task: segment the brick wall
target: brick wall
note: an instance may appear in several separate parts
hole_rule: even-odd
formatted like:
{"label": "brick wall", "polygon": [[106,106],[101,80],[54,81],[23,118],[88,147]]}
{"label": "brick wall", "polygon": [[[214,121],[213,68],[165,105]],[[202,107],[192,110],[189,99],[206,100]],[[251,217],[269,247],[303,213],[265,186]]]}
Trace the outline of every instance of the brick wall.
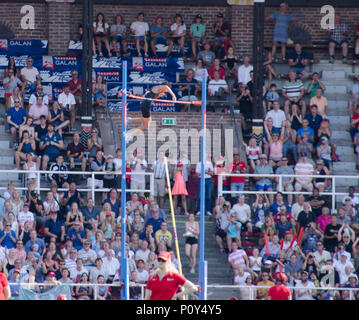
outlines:
{"label": "brick wall", "polygon": [[[144,149],[147,160],[154,160],[159,150],[170,150],[170,153],[175,154],[181,149],[186,150],[194,163],[198,161],[200,156],[200,141],[201,119],[201,114],[193,112],[185,113],[157,112],[159,113],[152,113],[152,123],[149,131],[147,130],[135,140],[128,145],[128,151],[132,152],[137,148]],[[233,130],[231,116],[223,113],[207,113],[207,152],[210,152],[216,160],[219,154],[224,154],[229,162],[233,159],[234,139],[235,131]],[[120,137],[122,136],[122,126],[121,113],[114,112],[112,116],[115,128],[118,132]],[[176,118],[177,124],[174,126],[162,126],[162,118]],[[141,115],[137,112],[129,112],[129,117],[137,118]],[[128,130],[141,126],[141,123],[130,124],[127,129]],[[106,114],[97,112],[97,119],[104,119]],[[240,124],[239,115],[236,115],[237,124]]]}

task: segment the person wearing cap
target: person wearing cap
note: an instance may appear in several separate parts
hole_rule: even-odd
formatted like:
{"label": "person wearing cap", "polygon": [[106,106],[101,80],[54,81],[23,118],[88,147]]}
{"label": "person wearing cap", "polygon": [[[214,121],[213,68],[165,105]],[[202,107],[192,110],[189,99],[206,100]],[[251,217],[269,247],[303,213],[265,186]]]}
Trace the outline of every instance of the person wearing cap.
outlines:
{"label": "person wearing cap", "polygon": [[[267,155],[263,153],[259,157],[260,163],[256,166],[254,170],[254,174],[264,174],[273,175],[273,168],[267,162]],[[273,189],[272,180],[276,178],[268,177],[253,177],[256,182],[256,190],[259,191],[273,191]],[[269,199],[272,204],[273,201],[273,195],[269,193]]]}
{"label": "person wearing cap", "polygon": [[9,275],[9,284],[11,291],[11,300],[17,300],[19,295],[21,279],[20,278],[20,274],[21,272],[19,268],[14,268],[14,270],[12,276]]}
{"label": "person wearing cap", "polygon": [[332,155],[332,149],[330,145],[327,137],[324,136],[320,138],[320,142],[317,147],[317,157],[323,161],[325,166],[330,170],[332,167],[332,158],[331,153]]}
{"label": "person wearing cap", "polygon": [[[243,174],[247,172],[247,168],[245,162],[241,161],[239,153],[236,149],[233,153],[233,162],[230,163],[229,166],[230,173],[235,174]],[[231,176],[230,179],[230,190],[234,192],[235,191],[244,191],[245,179],[243,176]],[[239,194],[240,193],[231,193],[232,201],[230,202],[234,202],[237,198]]]}
{"label": "person wearing cap", "polygon": [[289,288],[286,287],[287,278],[285,274],[281,272],[282,273],[277,273],[275,278],[276,282],[276,284],[269,289],[267,294],[268,298],[266,299],[271,300],[292,300],[292,294]]}
{"label": "person wearing cap", "polygon": [[308,272],[306,271],[302,271],[301,274],[300,280],[297,281],[295,287],[298,287],[298,289],[295,289],[294,294],[295,292],[295,299],[298,300],[314,300],[314,296],[316,295],[316,290],[314,290],[315,286],[313,282],[308,280]]}
{"label": "person wearing cap", "polygon": [[192,39],[192,53],[194,58],[197,58],[197,50],[203,42],[206,34],[206,28],[204,24],[202,24],[202,15],[198,13],[195,17],[195,21],[194,22],[190,27],[190,36]]}
{"label": "person wearing cap", "polygon": [[[170,27],[170,37],[169,42],[172,49],[175,44],[180,45],[180,49],[182,56],[185,56],[184,47],[184,42],[186,34],[186,26],[181,15],[180,14],[176,14],[174,18],[174,22]],[[168,51],[168,57],[171,53],[171,51]]]}
{"label": "person wearing cap", "polygon": [[[216,17],[216,21],[213,25],[212,30],[214,34],[214,40],[213,49],[217,56],[221,56],[217,53],[218,49],[223,47],[224,51],[226,51],[229,45],[230,46],[235,47],[231,39],[230,38],[230,28],[228,23],[224,22],[224,17],[223,13],[219,12]],[[223,54],[221,58],[225,55]]]}
{"label": "person wearing cap", "polygon": [[[154,57],[157,57],[157,50],[156,45],[158,44],[165,45],[169,45],[168,38],[168,32],[167,27],[163,25],[163,17],[161,16],[157,16],[155,20],[155,24],[151,25],[150,29],[150,33],[151,39],[150,44]],[[168,52],[172,52],[172,48],[168,47]],[[169,55],[168,53],[167,56]]]}
{"label": "person wearing cap", "polygon": [[141,51],[141,45],[143,42],[144,48],[145,57],[148,57],[148,46],[147,37],[150,29],[148,23],[144,21],[144,13],[140,12],[137,16],[137,21],[132,22],[130,26],[131,34],[134,35],[136,43],[136,49],[139,57],[141,57],[142,56]]}
{"label": "person wearing cap", "polygon": [[[184,295],[190,295],[197,291],[198,291],[197,287],[190,281],[180,275],[171,262],[171,258],[169,253],[165,251],[161,251],[158,255],[158,267],[154,271],[149,277],[146,285],[145,292],[145,300],[175,300],[182,297]],[[184,290],[178,290],[180,286],[184,288]]]}
{"label": "person wearing cap", "polygon": [[272,55],[273,59],[275,56],[278,43],[280,43],[281,47],[282,60],[286,60],[286,48],[288,37],[288,27],[289,23],[296,20],[292,15],[287,13],[288,7],[287,3],[280,3],[280,10],[265,18],[265,21],[275,20],[274,30],[273,34]]}
{"label": "person wearing cap", "polygon": [[55,238],[57,242],[64,242],[65,240],[65,229],[64,222],[58,216],[58,212],[55,210],[50,210],[49,214],[50,218],[45,221],[44,229],[45,241],[47,243],[49,242],[52,237],[54,237]]}
{"label": "person wearing cap", "polygon": [[203,45],[203,50],[201,50],[198,54],[198,59],[202,59],[204,66],[205,67],[209,67],[213,62],[216,57],[215,53],[212,51],[211,50],[211,44],[209,41],[205,41]]}
{"label": "person wearing cap", "polygon": [[343,285],[347,282],[348,278],[349,275],[355,271],[354,265],[352,263],[345,252],[340,253],[340,259],[338,260],[334,260],[333,265],[334,269],[339,273],[339,276],[340,284]]}

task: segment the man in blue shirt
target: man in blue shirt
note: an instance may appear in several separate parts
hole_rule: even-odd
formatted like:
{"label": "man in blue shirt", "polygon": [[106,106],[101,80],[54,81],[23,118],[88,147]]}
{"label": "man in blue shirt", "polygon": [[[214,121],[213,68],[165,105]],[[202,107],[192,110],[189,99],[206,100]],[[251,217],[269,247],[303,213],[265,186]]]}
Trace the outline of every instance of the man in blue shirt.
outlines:
{"label": "man in blue shirt", "polygon": [[316,105],[312,105],[311,108],[311,112],[306,115],[305,118],[309,123],[309,127],[311,127],[314,131],[316,135],[321,123],[323,120],[322,116],[317,113],[318,109]]}
{"label": "man in blue shirt", "polygon": [[161,224],[164,220],[159,216],[159,209],[157,208],[153,208],[152,211],[152,218],[148,219],[147,222],[153,225],[153,232],[156,233],[161,228]]}
{"label": "man in blue shirt", "polygon": [[11,107],[7,112],[7,121],[9,125],[12,138],[12,143],[16,143],[17,139],[17,133],[20,127],[20,125],[24,124],[26,120],[26,111],[25,109],[21,107],[19,99],[15,98],[14,103],[14,107]]}
{"label": "man in blue shirt", "polygon": [[5,248],[10,249],[15,248],[16,239],[16,235],[14,231],[12,230],[11,229],[11,225],[10,223],[6,223],[4,230],[3,229],[0,233],[0,243],[2,247],[7,247]]}
{"label": "man in blue shirt", "polygon": [[163,18],[160,16],[158,16],[155,21],[156,21],[156,24],[152,25],[150,29],[151,40],[150,42],[151,48],[155,57],[157,57],[156,43],[157,44],[161,44],[166,45],[167,43],[167,39],[168,35],[167,33],[167,29],[163,24]]}
{"label": "man in blue shirt", "polygon": [[30,238],[26,243],[24,248],[27,254],[28,254],[34,244],[36,244],[39,246],[39,250],[40,256],[43,252],[43,251],[46,247],[45,243],[43,239],[37,237],[37,232],[34,230],[30,232]]}
{"label": "man in blue shirt", "polygon": [[294,48],[294,50],[290,53],[288,63],[290,67],[290,70],[292,70],[296,72],[300,77],[302,81],[304,81],[309,77],[309,73],[305,70],[305,68],[308,64],[308,56],[306,52],[302,50],[300,43],[295,43]]}
{"label": "man in blue shirt", "polygon": [[42,164],[42,168],[43,170],[47,170],[47,166],[49,161],[53,162],[56,161],[56,157],[60,154],[60,149],[64,149],[64,145],[62,137],[57,133],[54,130],[54,126],[51,122],[48,125],[48,133],[45,135],[41,137],[40,144],[40,150],[44,150],[44,152]]}
{"label": "man in blue shirt", "polygon": [[81,250],[83,247],[83,243],[86,239],[86,236],[83,230],[80,230],[81,223],[80,222],[76,222],[72,225],[74,226],[68,230],[67,238],[71,240],[73,243],[73,247],[77,249],[77,250]]}
{"label": "man in blue shirt", "polygon": [[314,130],[310,127],[309,126],[309,122],[307,118],[303,119],[302,128],[300,128],[297,132],[297,136],[301,137],[304,135],[302,134],[308,133],[309,137],[309,139],[313,144],[314,138]]}
{"label": "man in blue shirt", "polygon": [[45,223],[44,227],[45,241],[47,243],[49,243],[51,237],[55,237],[57,242],[62,241],[60,242],[64,242],[65,230],[64,224],[62,220],[58,218],[58,214],[56,210],[50,210],[50,219],[48,219]]}

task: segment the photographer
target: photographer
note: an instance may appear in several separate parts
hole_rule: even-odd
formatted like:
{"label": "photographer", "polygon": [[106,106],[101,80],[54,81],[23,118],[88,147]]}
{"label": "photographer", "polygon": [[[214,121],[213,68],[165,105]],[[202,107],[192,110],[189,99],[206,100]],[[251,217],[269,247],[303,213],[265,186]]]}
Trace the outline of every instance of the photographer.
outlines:
{"label": "photographer", "polygon": [[238,245],[238,247],[241,247],[241,229],[242,225],[237,219],[235,212],[230,212],[229,220],[227,225],[224,231],[226,234],[227,246],[229,250],[232,250],[232,242],[235,241]]}
{"label": "photographer", "polygon": [[[214,209],[215,219],[216,219],[215,228],[215,233],[216,241],[219,247],[220,252],[224,252],[225,251],[223,243],[226,237],[226,233],[225,230],[227,225],[228,225],[230,218],[230,214],[229,214],[231,207],[230,202],[226,202],[224,197],[220,196]],[[226,251],[231,248],[227,248]]]}

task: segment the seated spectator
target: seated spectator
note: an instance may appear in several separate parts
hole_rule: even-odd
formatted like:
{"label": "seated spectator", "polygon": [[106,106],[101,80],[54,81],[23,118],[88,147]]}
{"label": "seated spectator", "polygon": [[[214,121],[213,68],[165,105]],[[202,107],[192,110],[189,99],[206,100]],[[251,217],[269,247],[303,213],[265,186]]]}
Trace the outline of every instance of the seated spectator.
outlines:
{"label": "seated spectator", "polygon": [[227,83],[224,79],[220,79],[220,72],[216,70],[215,72],[214,70],[214,76],[213,80],[210,80],[208,84],[208,93],[209,97],[215,97],[221,99],[225,98],[225,94],[229,93],[229,89]]}
{"label": "seated spectator", "polygon": [[314,171],[313,165],[308,161],[308,154],[304,152],[300,154],[300,159],[294,168],[295,175],[299,175],[299,177],[296,177],[295,187],[295,191],[298,192],[302,190],[303,189],[309,192],[313,191],[312,177],[304,177],[304,175],[313,175]]}
{"label": "seated spectator", "polygon": [[144,21],[144,13],[140,12],[137,16],[137,21],[132,22],[131,26],[130,27],[131,34],[134,35],[136,43],[136,49],[139,57],[141,57],[142,56],[141,51],[141,44],[145,45],[144,46],[144,51],[145,57],[148,57],[148,46],[147,37],[150,30],[149,27],[148,23]]}
{"label": "seated spectator", "polygon": [[63,92],[58,96],[58,103],[64,114],[64,116],[70,118],[70,131],[77,131],[74,127],[75,123],[75,118],[76,112],[75,108],[76,104],[75,96],[70,92],[70,86],[66,83],[63,88]]}
{"label": "seated spectator", "polygon": [[332,156],[331,158],[332,151],[330,145],[328,144],[328,140],[326,137],[322,137],[320,140],[320,142],[317,147],[317,155],[318,159],[322,160],[325,166],[330,170],[332,167]]}
{"label": "seated spectator", "polygon": [[[137,193],[135,192],[131,194],[131,198],[126,204],[126,210],[128,211],[128,215],[131,216],[134,212],[134,211],[138,209],[141,216],[145,216],[145,212],[142,204],[139,200],[139,197]],[[157,206],[157,204],[155,200],[153,208]],[[152,210],[152,206],[151,208],[150,206],[148,211]]]}
{"label": "seated spectator", "polygon": [[[194,77],[193,77],[198,83],[202,83],[204,71],[207,69],[204,67],[204,63],[203,59],[200,58],[196,60],[196,64],[194,68],[191,69],[194,71]],[[207,78],[208,80],[208,76],[207,74]]]}
{"label": "seated spectator", "polygon": [[220,64],[220,59],[216,58],[215,58],[211,67],[208,71],[209,79],[209,80],[213,80],[214,78],[214,72],[217,71],[219,72],[219,78],[223,80],[224,79],[225,79],[226,74],[224,69]]}
{"label": "seated spectator", "polygon": [[197,14],[195,17],[195,21],[194,22],[190,27],[190,36],[192,39],[192,54],[194,58],[197,58],[197,48],[199,48],[202,44],[205,38],[206,34],[206,28],[204,24],[202,24],[202,18],[201,14]]}
{"label": "seated spectator", "polygon": [[70,206],[70,208],[66,208],[65,224],[66,230],[67,231],[72,227],[78,222],[80,222],[80,225],[82,230],[84,229],[83,225],[83,221],[84,219],[82,213],[79,209],[77,202],[72,202]]}
{"label": "seated spectator", "polygon": [[284,130],[282,127],[281,134],[279,137],[278,133],[273,133],[272,137],[271,135],[270,137],[269,133],[267,134],[269,141],[269,165],[273,167],[277,166],[277,164],[281,161],[283,154],[283,140]]}
{"label": "seated spectator", "polygon": [[[2,80],[3,86],[5,90],[5,101],[6,111],[10,110],[11,104],[11,99],[13,91],[16,88],[21,87],[23,88],[25,84],[18,78],[13,69],[9,69],[8,74],[9,75]],[[24,89],[21,90],[24,92]]]}
{"label": "seated spectator", "polygon": [[334,260],[333,266],[335,269],[339,274],[339,279],[341,286],[344,286],[348,279],[350,274],[354,271],[354,267],[347,255],[342,253],[340,256],[340,260]]}
{"label": "seated spectator", "polygon": [[[194,71],[191,69],[189,69],[186,74],[186,78],[180,81],[185,85],[179,85],[178,90],[180,96],[182,97],[177,100],[182,101],[198,101],[197,95],[199,90],[200,90],[200,86],[198,84],[197,80],[194,79]],[[184,110],[186,113],[189,109],[190,104],[185,104],[184,106]],[[197,111],[199,110],[200,106],[196,105],[194,105]]]}
{"label": "seated spectator", "polygon": [[298,215],[297,219],[296,228],[297,232],[301,231],[300,230],[300,228],[304,228],[308,227],[310,222],[316,222],[316,216],[311,210],[310,204],[308,202],[304,202],[303,207],[303,211],[301,211]]}
{"label": "seated spectator", "polygon": [[[266,154],[261,154],[259,158],[260,160],[260,164],[255,167],[254,174],[267,174],[272,175],[273,173],[273,169],[267,162],[267,158]],[[271,177],[253,177],[256,182],[256,188],[259,192],[259,190],[267,191],[271,191],[273,190],[272,179],[275,179]],[[273,202],[273,196],[271,193],[269,196],[270,201]]]}
{"label": "seated spectator", "polygon": [[43,103],[43,98],[44,97],[40,96],[36,98],[36,103],[32,105],[30,105],[29,109],[28,116],[33,118],[33,121],[35,125],[41,124],[40,123],[40,117],[41,115],[45,115],[48,118],[49,110],[48,106]]}
{"label": "seated spectator", "polygon": [[[90,168],[92,172],[103,172],[104,170],[104,166],[106,161],[102,151],[101,150],[97,150],[95,159],[90,163]],[[93,186],[96,188],[103,188],[103,179],[104,175],[95,174],[94,177]],[[87,185],[89,188],[92,187],[92,178],[90,177],[88,178],[87,179]]]}
{"label": "seated spectator", "polygon": [[311,80],[308,85],[307,90],[308,95],[309,93],[309,98],[311,99],[316,96],[316,89],[321,88],[323,93],[326,89],[325,85],[320,81],[318,72],[314,72],[312,75]]}
{"label": "seated spectator", "polygon": [[26,154],[33,154],[32,157],[39,165],[40,161],[40,158],[35,157],[36,150],[36,146],[34,138],[29,138],[29,135],[27,131],[24,131],[19,144],[15,152],[14,157],[15,161],[15,165],[17,169],[20,169],[20,161],[22,160],[26,160],[27,156]]}
{"label": "seated spectator", "polygon": [[21,70],[17,67],[16,66],[16,62],[14,57],[10,57],[8,61],[8,65],[7,66],[4,70],[4,77],[8,77],[9,75],[9,71],[11,68],[14,72],[14,75],[20,78],[21,74],[20,73]]}
{"label": "seated spectator", "polygon": [[20,126],[24,124],[26,120],[26,113],[25,109],[20,106],[20,101],[16,99],[14,107],[10,108],[7,113],[7,121],[9,125],[12,139],[11,144],[12,142],[12,148],[14,145],[17,149],[17,140],[18,136],[17,135],[18,131],[20,128]]}
{"label": "seated spectator", "polygon": [[68,120],[64,120],[64,115],[63,110],[61,110],[57,101],[54,101],[48,115],[48,122],[54,124],[54,130],[60,134],[62,137],[62,129],[67,127],[69,125],[70,121]]}
{"label": "seated spectator", "polygon": [[22,88],[23,95],[25,94],[25,90],[28,86],[30,92],[31,92],[35,91],[36,87],[40,82],[41,84],[41,79],[37,68],[33,66],[33,58],[29,57],[28,57],[26,61],[26,66],[21,69],[21,79],[24,84]]}
{"label": "seated spectator", "polygon": [[269,239],[268,243],[268,247],[269,251],[268,253],[265,245],[260,252],[260,256],[262,257],[265,255],[269,255],[273,257],[278,257],[279,252],[280,250],[280,246],[279,239],[278,235],[274,235],[271,241]]}
{"label": "seated spectator", "polygon": [[33,125],[33,119],[31,117],[27,117],[27,118],[24,124],[20,125],[19,132],[19,137],[21,137],[24,131],[27,131],[29,135],[29,138],[35,138],[35,127]]}
{"label": "seated spectator", "polygon": [[327,98],[322,95],[323,93],[323,92],[321,88],[317,88],[316,91],[316,95],[310,99],[310,105],[316,105],[318,110],[318,114],[324,118],[327,118],[328,107],[328,103]]}
{"label": "seated spectator", "polygon": [[104,81],[104,79],[102,75],[98,74],[96,80],[96,81],[93,85],[94,103],[98,106],[104,108],[106,107],[106,85]]}
{"label": "seated spectator", "polygon": [[296,74],[294,71],[290,70],[288,74],[289,78],[289,80],[284,83],[282,90],[282,94],[285,99],[284,110],[288,115],[289,106],[294,103],[299,105],[301,108],[301,113],[303,117],[305,116],[306,112],[306,104],[303,98],[304,94],[303,82],[299,79],[296,79]]}
{"label": "seated spectator", "polygon": [[[350,115],[352,118],[352,122],[353,120],[354,115],[356,121],[358,117],[359,116],[355,116],[357,113],[357,110],[359,106],[359,75],[355,77],[355,82],[352,87],[351,92],[351,100],[349,100],[349,109]],[[354,125],[353,122],[351,125],[356,128],[358,126],[357,123],[359,122],[355,121]]]}
{"label": "seated spectator", "polygon": [[[306,255],[309,251],[311,253],[315,251],[316,251],[316,243],[322,238],[323,234],[316,223],[314,222],[310,222],[308,227],[304,229],[302,240],[302,243],[303,251]],[[308,258],[307,265],[303,267],[305,268],[304,269],[309,272],[313,272],[313,268],[312,271],[308,265],[308,264],[313,264],[314,261],[316,265],[316,269],[319,269],[319,265],[315,259],[313,255],[309,255],[308,254]],[[309,258],[312,256],[312,260]],[[319,270],[314,270],[317,271]]]}
{"label": "seated spectator", "polygon": [[[150,31],[151,41],[150,40],[151,49],[153,53],[154,57],[157,57],[157,51],[156,46],[157,44],[168,45],[168,52],[171,52],[173,48],[169,45],[168,36],[168,32],[167,27],[163,25],[163,17],[161,16],[157,16],[155,20],[155,24],[154,24],[150,27]],[[170,54],[169,53],[166,55],[168,56]]]}
{"label": "seated spectator", "polygon": [[87,140],[87,144],[89,152],[88,159],[89,165],[95,159],[97,151],[103,149],[102,138],[98,136],[98,131],[96,128],[92,128],[91,131],[91,135],[89,139]]}
{"label": "seated spectator", "polygon": [[78,221],[74,223],[72,227],[68,229],[67,236],[68,239],[72,240],[73,244],[73,246],[76,250],[80,250],[83,249],[83,242],[84,242],[86,237],[85,232],[81,229],[81,223],[82,222]]}
{"label": "seated spectator", "polygon": [[29,105],[33,105],[36,104],[37,100],[37,98],[41,96],[43,99],[43,104],[46,104],[44,105],[49,106],[49,100],[48,95],[44,94],[43,91],[43,86],[40,84],[38,84],[37,88],[36,86],[36,91],[30,95],[29,101]]}
{"label": "seated spectator", "polygon": [[110,48],[108,39],[109,31],[109,26],[107,22],[105,20],[104,14],[100,12],[96,15],[96,19],[93,24],[93,31],[94,39],[97,45],[97,49],[100,57],[104,56],[103,55],[102,50],[102,42],[104,43],[108,52],[108,56],[110,57],[112,56]]}
{"label": "seated spectator", "polygon": [[55,172],[48,174],[48,178],[51,183],[56,185],[61,188],[64,187],[65,182],[67,185],[68,178],[68,174],[54,173],[56,172],[67,171],[68,171],[68,169],[66,163],[64,163],[64,159],[61,153],[56,158],[56,162],[52,163],[50,166],[49,171]]}
{"label": "seated spectator", "polygon": [[49,162],[51,162],[56,161],[56,157],[60,154],[61,150],[64,149],[64,145],[62,137],[57,133],[54,130],[54,125],[50,123],[48,125],[48,132],[46,135],[42,136],[40,143],[40,150],[44,150],[44,154],[42,160],[42,168],[43,170],[47,170],[47,166]]}
{"label": "seated spectator", "polygon": [[265,216],[270,205],[268,198],[266,194],[262,195],[260,194],[256,194],[256,199],[254,203],[252,205],[253,213],[254,211],[253,218],[253,223],[256,228],[260,229],[263,227],[265,220]]}
{"label": "seated spectator", "polygon": [[[115,218],[117,218],[120,214],[121,202],[119,198],[119,195],[116,189],[117,188],[111,188],[110,193],[109,191],[108,196],[103,202],[103,204],[108,203],[109,203],[112,212],[113,211],[115,214]],[[132,197],[134,195],[133,193]],[[139,203],[142,205],[140,202]]]}
{"label": "seated spectator", "polygon": [[15,248],[15,245],[17,240],[15,232],[12,229],[11,231],[11,226],[10,222],[6,222],[2,231],[0,231],[0,242],[1,246],[7,248],[5,249],[10,249]]}
{"label": "seated spectator", "polygon": [[286,59],[286,48],[288,37],[288,24],[296,20],[291,14],[287,13],[288,7],[287,3],[280,3],[280,10],[265,18],[265,21],[275,20],[272,49],[272,56],[275,57],[277,46],[279,42],[281,46],[282,61]]}
{"label": "seated spectator", "polygon": [[290,53],[288,61],[289,67],[290,65],[290,70],[293,70],[300,77],[302,81],[305,81],[309,76],[309,72],[305,70],[308,65],[309,61],[307,52],[302,50],[301,44],[297,42],[297,43],[294,44],[294,50]]}
{"label": "seated spectator", "polygon": [[117,14],[115,18],[115,24],[112,24],[110,30],[110,38],[113,50],[115,54],[119,57],[121,56],[121,47],[123,52],[123,56],[129,56],[130,54],[127,50],[127,44],[126,40],[127,28],[125,24],[121,15]]}
{"label": "seated spectator", "polygon": [[302,271],[301,273],[300,280],[297,281],[295,286],[297,287],[301,287],[301,288],[294,291],[296,300],[314,300],[314,296],[316,295],[316,291],[312,289],[316,287],[313,282],[308,280],[308,275],[310,274],[306,271]]}
{"label": "seated spectator", "polygon": [[72,77],[71,80],[67,82],[68,86],[69,84],[70,92],[74,95],[77,106],[80,111],[82,110],[82,79],[78,77],[78,71],[74,70],[72,70],[71,75],[72,73]]}
{"label": "seated spectator", "polygon": [[224,56],[224,52],[227,50],[228,46],[230,46],[234,47],[234,45],[231,39],[230,38],[230,28],[228,23],[224,22],[224,17],[222,13],[221,12],[217,14],[216,23],[213,24],[213,28],[212,28],[215,38],[214,36],[213,50],[215,53],[217,57],[221,58]]}
{"label": "seated spectator", "polygon": [[280,216],[275,226],[276,230],[276,232],[280,240],[285,238],[284,237],[286,232],[292,232],[292,229],[294,229],[294,227],[290,221],[289,221],[286,213],[280,213]]}
{"label": "seated spectator", "polygon": [[253,106],[253,98],[249,89],[248,86],[243,84],[244,83],[239,83],[238,87],[239,91],[236,99],[239,103],[239,106],[240,112],[243,116],[245,121],[246,120],[251,120],[252,118],[253,110],[252,112]]}
{"label": "seated spectator", "polygon": [[60,202],[61,206],[65,207],[65,213],[67,213],[71,210],[72,203],[76,202],[77,204],[77,209],[85,204],[84,203],[84,198],[81,192],[77,190],[76,182],[72,181],[69,186],[69,190],[64,192]]}
{"label": "seated spectator", "polygon": [[308,160],[309,158],[311,162],[312,161],[313,151],[314,151],[313,147],[313,143],[309,140],[309,134],[307,133],[305,133],[301,136],[303,137],[298,137],[297,150],[297,152],[298,154],[305,153],[308,155]]}
{"label": "seated spectator", "polygon": [[41,115],[43,116],[40,116],[40,123],[39,125],[35,125],[34,132],[35,130],[35,137],[36,147],[36,151],[38,155],[43,155],[43,150],[40,150],[40,142],[42,137],[46,135],[48,131],[47,124],[47,118],[45,115]]}
{"label": "seated spectator", "polygon": [[262,143],[261,141],[257,147],[256,139],[254,138],[250,138],[249,141],[249,145],[245,144],[245,142],[243,142],[244,148],[245,146],[247,158],[250,165],[250,170],[252,170],[253,171],[256,165],[259,164],[259,157],[262,153],[262,149],[261,147]]}
{"label": "seated spectator", "polygon": [[248,257],[245,251],[241,248],[240,247],[237,242],[233,242],[230,248],[230,253],[228,257],[228,261],[232,267],[233,271],[236,270],[241,267],[247,269],[245,270],[249,269],[249,262]]}
{"label": "seated spectator", "polygon": [[236,220],[240,222],[243,227],[249,232],[252,232],[251,211],[251,210],[249,205],[245,203],[245,196],[243,195],[239,195],[237,199],[237,203],[233,205],[231,212],[235,213],[236,215]]}
{"label": "seated spectator", "polygon": [[234,49],[231,45],[230,47],[228,47],[226,55],[224,57],[223,61],[225,65],[225,75],[226,79],[232,78],[237,79],[237,64],[239,61],[238,57],[234,54]]}
{"label": "seated spectator", "polygon": [[315,133],[313,129],[309,126],[309,120],[306,118],[304,118],[303,121],[302,126],[297,132],[297,136],[298,138],[302,138],[304,134],[307,134],[310,141],[312,144],[314,141]]}
{"label": "seated spectator", "polygon": [[[293,166],[288,166],[288,159],[283,153],[281,160],[278,164],[276,171],[275,170],[276,175],[283,175],[285,174],[294,175],[294,171],[292,167]],[[293,185],[294,179],[294,177],[282,177],[281,181],[282,185],[282,190],[283,190],[287,192],[292,192],[294,189]],[[293,198],[292,194],[288,194],[288,202],[291,206],[293,199]],[[277,190],[279,187],[279,182],[280,180],[278,176],[276,179],[277,186]]]}
{"label": "seated spectator", "polygon": [[347,61],[348,47],[348,42],[347,35],[348,37],[348,32],[346,24],[341,22],[341,18],[337,13],[335,16],[335,21],[334,28],[332,29],[328,29],[329,36],[328,49],[329,49],[330,63],[334,63],[335,59],[335,50],[336,46],[340,46],[342,49],[343,62],[345,63]]}
{"label": "seated spectator", "polygon": [[149,224],[151,224],[153,227],[153,231],[155,235],[157,231],[161,229],[161,225],[165,220],[160,217],[158,208],[153,208],[152,211],[152,216],[151,218],[147,220],[146,225]]}
{"label": "seated spectator", "polygon": [[[315,104],[311,104],[310,107],[310,113],[307,113],[305,117],[306,121],[307,119],[309,123],[309,127],[311,127],[314,131],[315,138],[316,138],[318,131],[322,123],[323,119],[323,117],[319,114],[318,113],[318,106]],[[316,139],[312,140],[315,141],[316,141]]]}
{"label": "seated spectator", "polygon": [[213,62],[216,57],[214,53],[214,52],[211,51],[211,45],[209,41],[206,41],[203,45],[203,50],[199,52],[197,57],[198,59],[202,59],[203,63],[203,64],[205,67],[209,67]]}
{"label": "seated spectator", "polygon": [[273,77],[275,77],[277,79],[281,78],[280,77],[280,74],[276,73],[276,72],[272,64],[273,63],[273,59],[272,55],[271,50],[268,50],[266,54],[265,52],[264,55],[263,59],[264,63],[263,63],[267,77],[268,81],[269,86],[270,85],[274,84],[272,82]]}
{"label": "seated spectator", "polygon": [[70,164],[69,169],[72,170],[75,168],[75,163],[80,163],[81,165],[81,169],[82,171],[86,171],[86,164],[87,160],[84,154],[85,150],[85,149],[81,142],[80,141],[80,137],[79,133],[74,133],[72,142],[68,144],[67,149],[67,151],[66,155],[68,159]]}
{"label": "seated spectator", "polygon": [[[185,55],[184,48],[186,32],[186,26],[181,15],[180,14],[176,14],[174,19],[174,23],[170,26],[170,36],[169,40],[171,49],[176,44],[180,46],[180,50],[183,57]],[[171,52],[169,49],[168,54],[168,56]]]}
{"label": "seated spectator", "polygon": [[272,83],[269,88],[265,96],[266,102],[267,106],[266,104],[265,113],[266,113],[271,110],[272,106],[272,104],[276,101],[280,102],[279,101],[279,95],[277,91],[277,85],[273,83]]}
{"label": "seated spectator", "polygon": [[50,219],[48,219],[45,223],[44,231],[45,239],[45,243],[49,243],[51,238],[53,237],[55,238],[57,242],[61,242],[61,243],[65,242],[65,228],[63,222],[58,216],[58,212],[55,210],[51,210],[50,213]]}
{"label": "seated spectator", "polygon": [[243,63],[242,65],[238,67],[237,74],[237,78],[238,84],[242,82],[245,86],[246,85],[251,81],[250,72],[253,71],[253,67],[250,63],[250,59],[248,55],[244,55],[243,58]]}
{"label": "seated spectator", "polygon": [[31,249],[31,246],[32,248],[33,244],[37,244],[39,247],[39,253],[42,254],[46,247],[45,243],[43,239],[38,237],[37,234],[38,233],[34,230],[33,229],[30,233],[30,238],[25,244],[25,250],[27,254],[28,254]]}

